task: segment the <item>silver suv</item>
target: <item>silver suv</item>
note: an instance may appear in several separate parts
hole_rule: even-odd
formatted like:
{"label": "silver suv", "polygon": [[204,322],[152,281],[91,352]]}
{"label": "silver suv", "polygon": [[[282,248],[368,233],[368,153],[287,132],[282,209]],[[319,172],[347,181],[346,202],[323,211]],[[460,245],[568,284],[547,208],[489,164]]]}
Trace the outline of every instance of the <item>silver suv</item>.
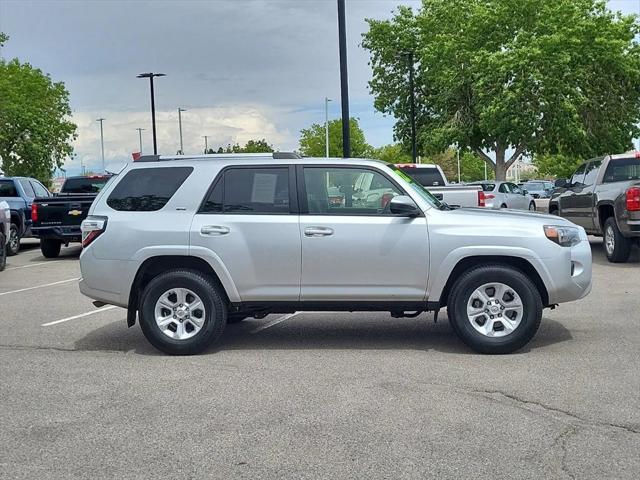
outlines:
{"label": "silver suv", "polygon": [[169,354],[191,354],[200,352],[220,337],[226,325],[250,317],[262,318],[268,314],[309,310],[346,311],[389,311],[395,317],[410,316],[447,307],[449,320],[456,333],[468,346],[482,353],[508,353],[523,347],[537,332],[544,308],[585,297],[591,288],[591,250],[584,230],[568,221],[549,215],[478,209],[449,209],[404,172],[389,164],[371,160],[306,158],[281,154],[219,155],[192,157],[146,157],[128,166],[105,186],[94,202],[82,226],[81,291],[101,304],[111,304],[127,308],[129,327],[139,318],[144,335],[155,347]]}

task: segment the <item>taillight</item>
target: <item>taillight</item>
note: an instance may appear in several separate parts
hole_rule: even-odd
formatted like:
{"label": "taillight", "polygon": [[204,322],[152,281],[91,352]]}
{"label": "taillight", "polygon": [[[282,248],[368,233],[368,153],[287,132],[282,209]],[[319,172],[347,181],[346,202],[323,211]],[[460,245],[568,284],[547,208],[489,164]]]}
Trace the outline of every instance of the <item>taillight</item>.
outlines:
{"label": "taillight", "polygon": [[82,247],[85,248],[89,245],[106,230],[107,222],[107,217],[97,216],[89,216],[81,223],[82,241]]}
{"label": "taillight", "polygon": [[626,192],[626,207],[627,211],[640,211],[640,187],[630,187]]}
{"label": "taillight", "polygon": [[38,220],[38,208],[37,204],[33,203],[31,206],[31,220],[35,222],[36,221]]}
{"label": "taillight", "polygon": [[478,196],[478,206],[480,207],[484,207],[486,206],[485,199],[486,201],[486,196],[484,192],[485,191],[480,190],[477,192]]}

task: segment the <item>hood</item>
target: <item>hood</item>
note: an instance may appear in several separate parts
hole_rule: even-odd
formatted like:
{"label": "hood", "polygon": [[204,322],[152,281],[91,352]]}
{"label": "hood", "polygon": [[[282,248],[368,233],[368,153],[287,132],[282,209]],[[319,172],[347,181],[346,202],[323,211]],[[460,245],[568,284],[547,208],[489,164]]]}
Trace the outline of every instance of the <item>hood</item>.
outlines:
{"label": "hood", "polygon": [[498,210],[478,208],[462,208],[446,212],[452,216],[452,219],[457,217],[461,219],[474,220],[479,222],[485,220],[490,222],[501,223],[521,222],[536,223],[542,225],[561,225],[574,226],[574,224],[567,220],[555,215],[533,212],[505,209]]}

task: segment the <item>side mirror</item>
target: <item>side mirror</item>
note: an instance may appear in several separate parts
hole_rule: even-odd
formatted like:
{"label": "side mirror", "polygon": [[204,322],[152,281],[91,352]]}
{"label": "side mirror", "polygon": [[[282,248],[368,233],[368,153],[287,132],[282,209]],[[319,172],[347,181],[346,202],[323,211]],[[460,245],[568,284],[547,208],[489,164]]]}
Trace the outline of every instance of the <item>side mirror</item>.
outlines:
{"label": "side mirror", "polygon": [[558,188],[567,188],[569,184],[568,180],[566,179],[557,179],[554,183],[555,187]]}
{"label": "side mirror", "polygon": [[413,217],[419,216],[421,212],[417,205],[415,203],[410,197],[404,195],[400,195],[392,198],[389,203],[389,208],[390,212],[396,215],[402,216]]}

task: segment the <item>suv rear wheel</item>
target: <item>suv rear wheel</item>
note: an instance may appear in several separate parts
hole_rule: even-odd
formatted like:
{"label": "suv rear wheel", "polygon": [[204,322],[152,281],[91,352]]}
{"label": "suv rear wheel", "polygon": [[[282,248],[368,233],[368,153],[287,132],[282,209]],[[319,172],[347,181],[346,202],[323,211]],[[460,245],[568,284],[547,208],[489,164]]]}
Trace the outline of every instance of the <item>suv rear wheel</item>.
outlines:
{"label": "suv rear wheel", "polygon": [[200,353],[220,337],[226,324],[227,312],[221,289],[211,279],[196,271],[190,270],[171,270],[156,277],[149,282],[142,295],[140,310],[140,322],[143,333],[152,345],[166,354],[185,355]]}
{"label": "suv rear wheel", "polygon": [[470,347],[477,352],[491,354],[504,354],[514,352],[528,343],[535,334],[541,322],[543,308],[540,293],[530,279],[517,269],[504,265],[486,265],[474,268],[463,274],[455,283],[451,291],[448,302],[448,315],[451,326],[459,337]]}
{"label": "suv rear wheel", "polygon": [[17,255],[20,249],[20,239],[18,225],[14,223],[11,223],[10,228],[9,238],[7,239],[6,246],[6,256],[12,256]]}
{"label": "suv rear wheel", "polygon": [[619,230],[616,222],[615,217],[610,217],[605,221],[604,230],[604,245],[607,258],[609,262],[616,263],[625,263],[629,258],[631,250],[631,240],[624,237]]}

